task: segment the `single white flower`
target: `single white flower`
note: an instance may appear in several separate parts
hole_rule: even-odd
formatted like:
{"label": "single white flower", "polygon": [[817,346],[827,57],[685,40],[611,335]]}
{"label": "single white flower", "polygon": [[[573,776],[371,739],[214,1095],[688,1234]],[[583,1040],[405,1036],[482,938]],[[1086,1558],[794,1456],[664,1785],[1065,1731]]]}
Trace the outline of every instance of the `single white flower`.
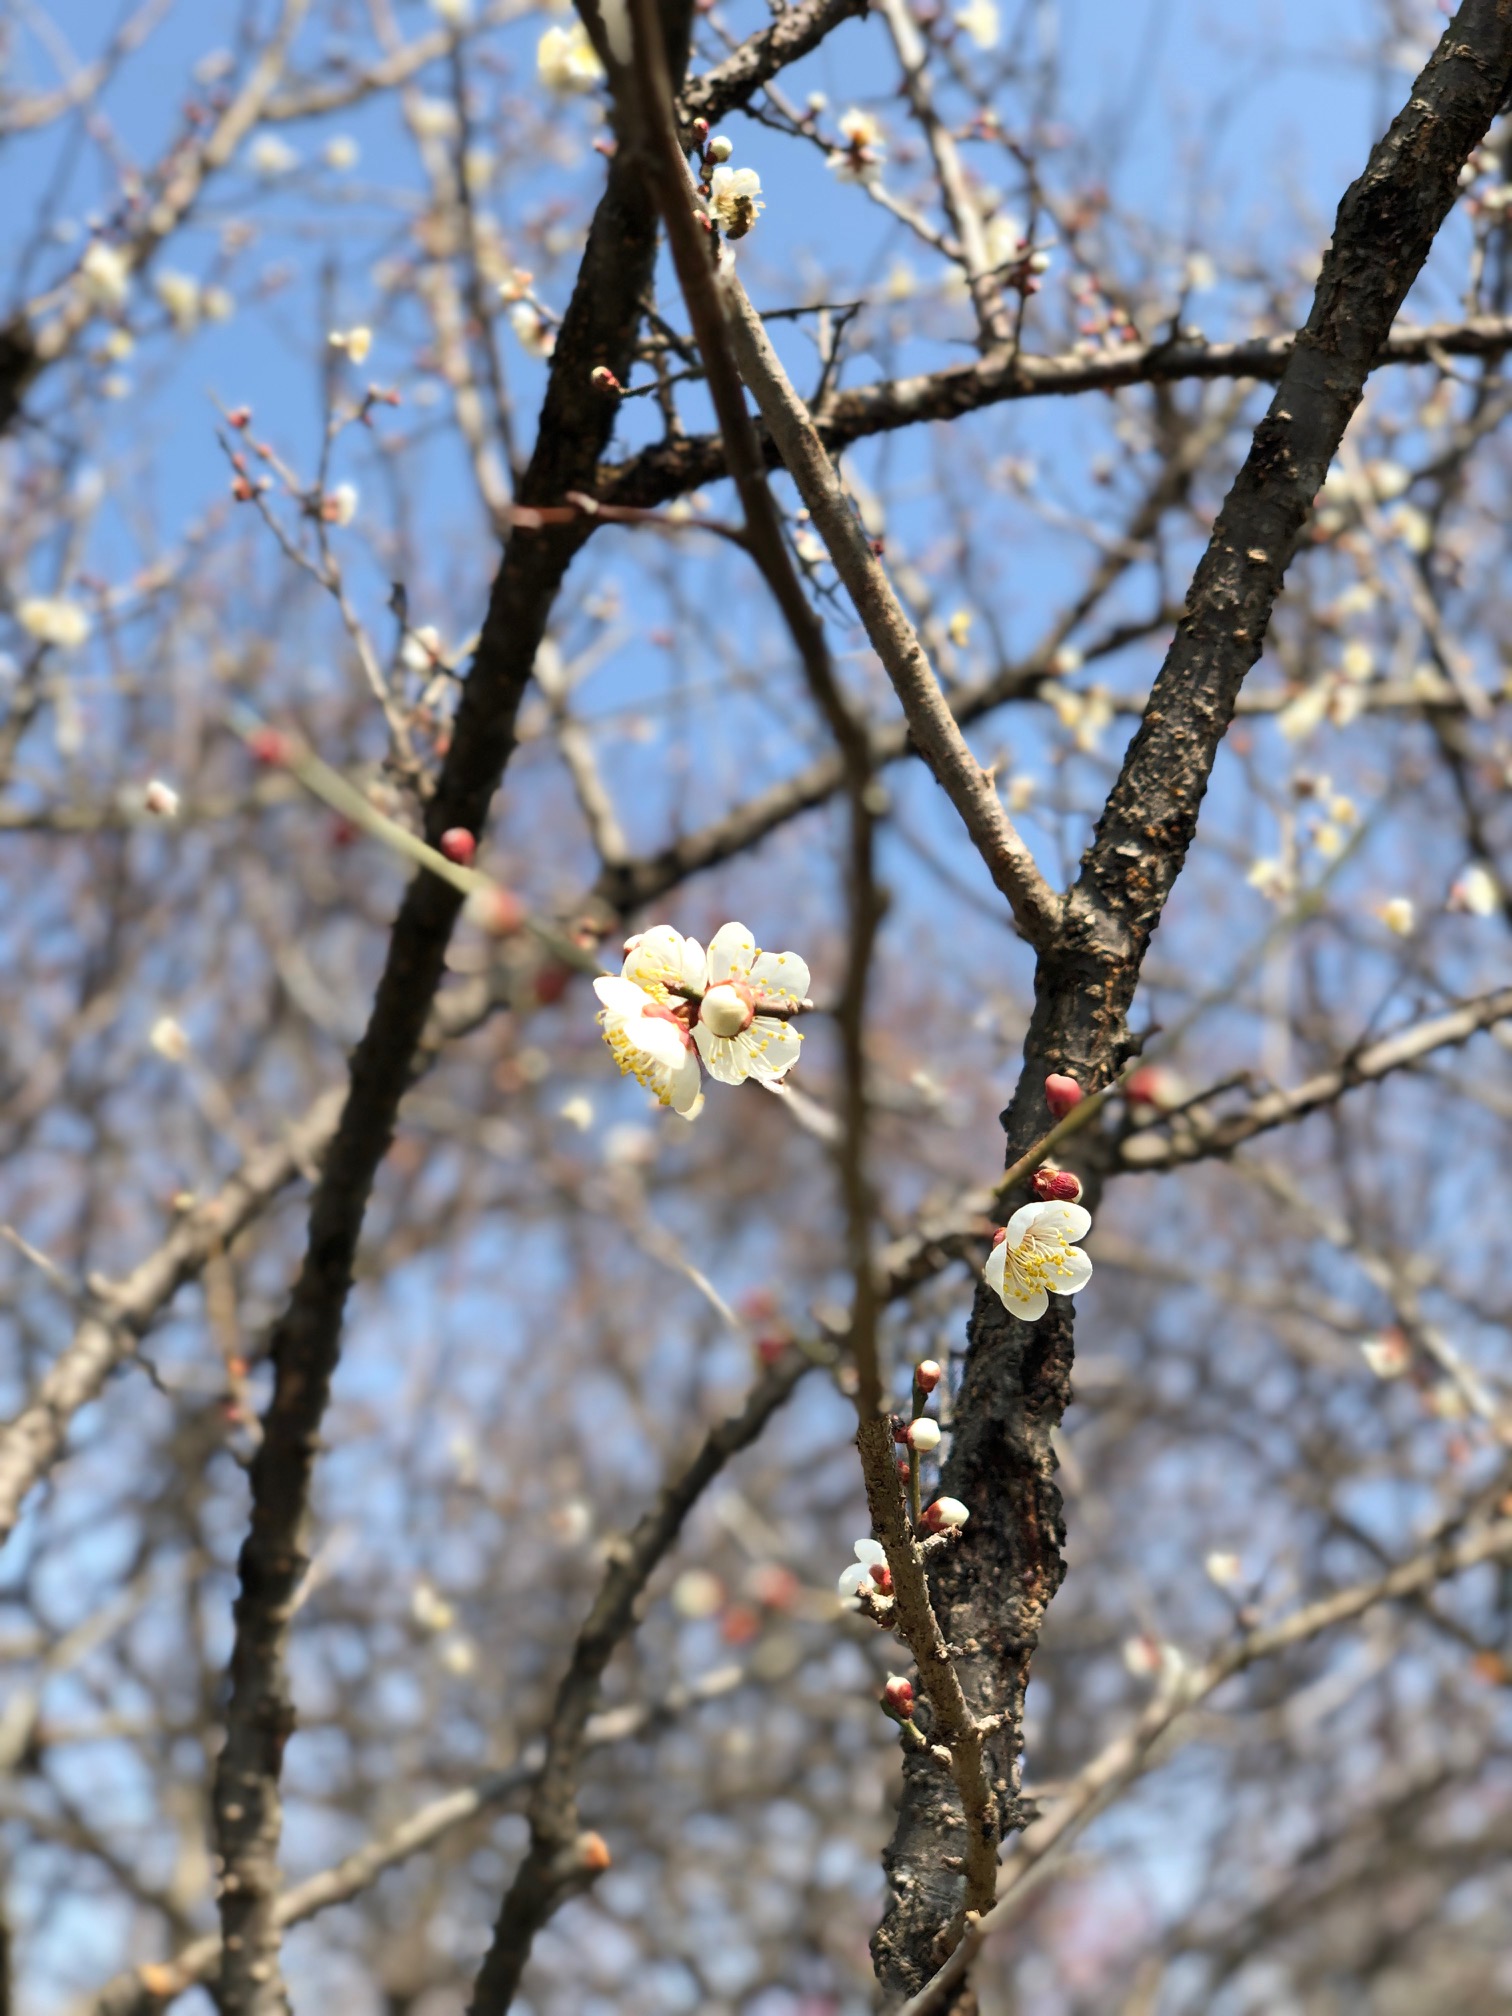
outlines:
{"label": "single white flower", "polygon": [[1387,1381],[1402,1377],[1411,1368],[1412,1354],[1410,1345],[1401,1331],[1394,1328],[1361,1342],[1360,1350],[1368,1368],[1376,1378]]}
{"label": "single white flower", "polygon": [[1448,905],[1449,909],[1481,917],[1493,916],[1499,907],[1500,898],[1498,884],[1490,869],[1482,863],[1474,862],[1468,866],[1451,888]]}
{"label": "single white flower", "polygon": [[528,354],[544,359],[551,357],[555,344],[555,335],[540,313],[527,301],[518,301],[511,311],[510,322],[519,341]]}
{"label": "single white flower", "polygon": [[1412,899],[1405,896],[1397,896],[1389,899],[1378,907],[1376,914],[1393,934],[1404,938],[1412,935],[1416,922],[1416,910]]}
{"label": "single white flower", "polygon": [[725,1607],[726,1591],[720,1579],[707,1569],[694,1567],[683,1571],[673,1583],[671,1593],[672,1607],[678,1616],[689,1621],[703,1621],[717,1615]]}
{"label": "single white flower", "polygon": [[603,976],[594,981],[594,990],[603,1006],[598,1019],[605,1038],[623,1074],[632,1075],[660,1101],[688,1120],[695,1118],[703,1103],[699,1061],[684,1023],[646,991],[623,977]]}
{"label": "single white flower", "polygon": [[420,1580],[414,1587],[411,1598],[411,1613],[418,1626],[427,1631],[441,1632],[449,1629],[455,1620],[454,1609],[427,1580]]}
{"label": "single white flower", "polygon": [[363,324],[348,330],[332,330],[328,336],[328,344],[333,349],[344,351],[354,364],[360,364],[365,361],[371,349],[373,339],[371,329]]}
{"label": "single white flower", "polygon": [[537,48],[537,68],[540,81],[549,89],[563,97],[592,90],[603,79],[603,68],[582,23],[576,20],[570,27],[551,27],[540,36]]}
{"label": "single white flower", "polygon": [[452,1675],[459,1678],[466,1677],[475,1670],[477,1663],[477,1651],[472,1641],[461,1634],[455,1634],[444,1641],[440,1649],[442,1662]]}
{"label": "single white flower", "polygon": [[1026,1321],[1038,1320],[1047,1310],[1049,1292],[1070,1295],[1080,1292],[1092,1275],[1092,1263],[1075,1242],[1085,1236],[1091,1225],[1090,1213],[1080,1205],[1057,1200],[1023,1205],[1009,1220],[1003,1238],[993,1247],[983,1275],[1011,1313]]}
{"label": "single white flower", "polygon": [[746,926],[732,921],[717,931],[708,948],[706,983],[692,1035],[704,1064],[714,1080],[735,1085],[750,1077],[779,1081],[798,1061],[803,1038],[788,1018],[763,1011],[770,1006],[796,1010],[807,997],[810,977],[807,965],[796,953],[762,953]]}
{"label": "single white flower", "polygon": [[128,297],[131,265],[127,255],[117,248],[96,239],[87,249],[80,263],[80,276],[91,304],[100,311],[116,312],[124,308]]}
{"label": "single white flower", "polygon": [[846,146],[829,154],[827,164],[840,180],[859,182],[876,180],[885,160],[885,143],[882,125],[875,116],[859,108],[851,107],[838,120],[839,132]]}
{"label": "single white flower", "polygon": [[265,180],[274,180],[290,173],[298,166],[299,158],[294,149],[275,134],[263,134],[256,139],[248,151],[247,162],[253,173]]}
{"label": "single white flower", "polygon": [[709,209],[726,237],[737,240],[747,234],[754,225],[765,206],[761,199],[761,184],[758,172],[750,167],[734,168],[722,164],[715,167],[710,178]]}
{"label": "single white flower", "polygon": [[1260,857],[1252,863],[1246,874],[1246,883],[1269,900],[1280,903],[1288,900],[1294,890],[1293,878],[1283,862],[1275,857]]}
{"label": "single white flower", "polygon": [[18,605],[15,613],[21,628],[38,641],[65,650],[77,649],[88,640],[91,630],[89,613],[81,605],[61,597],[26,597]]}
{"label": "single white flower", "polygon": [[322,515],[327,522],[344,527],[352,522],[356,514],[359,501],[359,494],[356,486],[348,481],[335,486],[327,495]]}
{"label": "single white flower", "polygon": [[956,23],[981,50],[989,50],[997,45],[1000,34],[1000,14],[994,0],[969,0],[969,4],[957,11],[954,17]]}
{"label": "single white flower", "polygon": [[360,157],[360,150],[357,141],[349,136],[339,135],[332,138],[323,149],[323,159],[327,167],[338,173],[350,171],[357,163]]}
{"label": "single white flower", "polygon": [[1205,1556],[1204,1569],[1210,1580],[1219,1588],[1228,1589],[1235,1587],[1243,1578],[1243,1564],[1239,1555],[1226,1551],[1212,1551]]}
{"label": "single white flower", "polygon": [[455,107],[449,100],[434,96],[424,95],[415,101],[409,111],[409,120],[412,132],[421,139],[447,140],[453,137],[458,127],[458,115]]}
{"label": "single white flower", "polygon": [[190,1040],[182,1027],[172,1016],[162,1016],[155,1022],[149,1034],[149,1044],[156,1053],[171,1063],[182,1063],[189,1056]]}
{"label": "single white flower", "polygon": [[426,624],[407,631],[400,648],[400,660],[405,670],[418,675],[425,675],[436,671],[438,663],[444,662],[444,647],[440,633],[434,625]]}
{"label": "single white flower", "polygon": [[576,1094],[566,1100],[558,1110],[559,1117],[566,1121],[580,1132],[585,1132],[593,1125],[594,1111],[591,1101],[583,1094]]}
{"label": "single white flower", "polygon": [[174,327],[181,334],[190,334],[197,327],[202,309],[199,285],[191,276],[169,269],[161,269],[152,278],[153,291],[167,312]]}
{"label": "single white flower", "polygon": [[891,1581],[885,1551],[877,1541],[868,1537],[854,1542],[855,1564],[844,1570],[838,1579],[838,1594],[844,1602],[856,1598],[863,1587],[872,1586],[877,1593],[890,1593]]}

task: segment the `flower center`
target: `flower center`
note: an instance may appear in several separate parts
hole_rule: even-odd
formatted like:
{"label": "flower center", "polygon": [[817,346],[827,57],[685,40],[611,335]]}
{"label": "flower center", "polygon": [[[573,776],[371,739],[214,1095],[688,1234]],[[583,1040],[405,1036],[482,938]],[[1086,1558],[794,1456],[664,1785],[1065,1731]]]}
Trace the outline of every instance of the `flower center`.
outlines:
{"label": "flower center", "polygon": [[710,988],[704,997],[700,1008],[699,1019],[716,1037],[728,1039],[741,1035],[749,1028],[754,1018],[754,999],[752,989],[743,982],[727,981]]}
{"label": "flower center", "polygon": [[1010,1250],[1012,1271],[1017,1280],[1026,1287],[1055,1291],[1057,1282],[1075,1271],[1069,1257],[1072,1248],[1064,1233],[1047,1234],[1031,1232],[1022,1242],[1016,1251]]}

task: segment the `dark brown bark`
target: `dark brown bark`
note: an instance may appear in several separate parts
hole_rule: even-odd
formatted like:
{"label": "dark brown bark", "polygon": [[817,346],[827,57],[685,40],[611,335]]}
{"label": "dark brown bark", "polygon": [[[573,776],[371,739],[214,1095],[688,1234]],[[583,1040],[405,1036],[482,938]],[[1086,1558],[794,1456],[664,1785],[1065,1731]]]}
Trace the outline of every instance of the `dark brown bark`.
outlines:
{"label": "dark brown bark", "polygon": [[[1344,194],[1311,309],[1197,569],[1183,618],[1067,902],[1058,943],[1040,958],[1023,1074],[1005,1121],[1010,1161],[1045,1130],[1044,1075],[1067,1071],[1091,1090],[1108,1082],[1127,1058],[1127,1017],[1148,943],[1186,857],[1214,760],[1246,674],[1259,656],[1272,610],[1314,499],[1402,304],[1456,195],[1458,171],[1505,100],[1512,80],[1512,0],[1466,0],[1358,181]],[[1039,1325],[1020,1324],[979,1284],[945,1487],[972,1510],[964,1541],[935,1571],[935,1599],[975,1709],[1006,1718],[991,1748],[1008,1827],[1025,1824],[1019,1793],[1024,1691],[1045,1610],[1063,1576],[1064,1523],[1049,1438],[1071,1396],[1072,1326],[1069,1305],[1057,1300]],[[908,1762],[897,1827],[885,1861],[894,1891],[872,1949],[886,2002],[895,2003],[918,1988],[944,1957],[937,1942],[959,1904],[959,1877],[945,1865],[962,1818],[944,1777]]]}
{"label": "dark brown bark", "polygon": [[[288,2006],[276,1966],[281,1755],[295,1724],[284,1659],[292,1607],[305,1569],[310,1480],[340,1345],[341,1323],[365,1208],[444,968],[445,951],[462,899],[450,885],[424,873],[411,884],[400,911],[366,1033],[353,1056],[347,1102],[313,1199],[306,1259],[270,1346],[275,1385],[251,1479],[251,1524],[240,1556],[227,1735],[215,1787],[217,1845],[224,1864],[221,1916],[225,1948],[219,2000],[227,2016],[282,2011]],[[616,416],[614,400],[592,383],[591,370],[603,363],[623,382],[656,252],[656,219],[637,170],[613,161],[559,339],[534,452],[519,495],[523,505],[555,503],[569,490],[590,488]],[[516,714],[559,586],[588,529],[576,524],[514,534],[500,567],[437,790],[426,813],[432,843],[448,826],[479,831],[514,745]],[[664,14],[680,74],[686,58],[688,8],[674,0]]]}

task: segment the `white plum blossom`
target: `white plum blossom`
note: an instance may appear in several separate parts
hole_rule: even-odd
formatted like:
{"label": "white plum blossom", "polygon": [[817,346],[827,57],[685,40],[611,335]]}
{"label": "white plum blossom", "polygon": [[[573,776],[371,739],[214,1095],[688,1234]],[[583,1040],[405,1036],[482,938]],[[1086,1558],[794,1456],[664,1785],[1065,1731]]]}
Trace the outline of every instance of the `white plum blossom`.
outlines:
{"label": "white plum blossom", "polygon": [[997,45],[1000,34],[1000,15],[995,0],[969,0],[969,4],[956,12],[954,18],[956,23],[981,50],[989,50]]}
{"label": "white plum blossom", "polygon": [[604,76],[603,67],[581,22],[575,22],[569,27],[551,27],[542,34],[537,45],[537,68],[540,81],[557,94],[567,96],[593,89]]}
{"label": "white plum blossom", "polygon": [[1243,1579],[1243,1564],[1240,1556],[1232,1551],[1211,1551],[1204,1558],[1204,1569],[1209,1579],[1219,1588],[1232,1589]]}
{"label": "white plum blossom", "polygon": [[154,293],[167,312],[175,330],[182,334],[191,334],[198,324],[201,312],[201,298],[199,284],[190,276],[171,269],[161,269],[154,275],[152,283]]}
{"label": "white plum blossom", "polygon": [[863,1588],[871,1586],[876,1594],[890,1593],[891,1577],[888,1569],[885,1551],[877,1541],[869,1537],[854,1542],[855,1563],[843,1571],[838,1580],[838,1593],[843,1602],[856,1599]]}
{"label": "white plum blossom", "polygon": [[1489,917],[1496,913],[1500,901],[1499,888],[1495,876],[1483,862],[1472,862],[1451,887],[1448,905],[1449,909],[1480,917]]}
{"label": "white plum blossom", "polygon": [[538,358],[547,359],[552,355],[555,345],[555,335],[540,313],[527,301],[518,301],[511,311],[510,321],[516,336],[527,353]]}
{"label": "white plum blossom", "polygon": [[802,1037],[789,1019],[762,1011],[768,1005],[797,1010],[808,996],[809,967],[796,953],[762,953],[745,925],[733,921],[723,926],[709,944],[702,1002],[692,1034],[705,1067],[716,1081],[734,1085],[749,1077],[778,1081],[798,1062]]}
{"label": "white plum blossom", "polygon": [[1361,1353],[1368,1368],[1376,1378],[1387,1381],[1404,1376],[1410,1369],[1412,1361],[1412,1349],[1401,1331],[1394,1328],[1376,1336],[1363,1340],[1360,1345]]}
{"label": "white plum blossom", "polygon": [[371,329],[363,324],[348,330],[332,330],[328,336],[329,348],[344,351],[354,364],[360,364],[365,361],[371,349],[373,338]]}
{"label": "white plum blossom", "polygon": [[26,597],[18,604],[15,614],[21,628],[39,642],[65,650],[77,649],[87,641],[91,631],[91,621],[88,613],[82,606],[63,597]]}
{"label": "white plum blossom", "polygon": [[1059,1201],[1029,1203],[1014,1213],[985,1265],[984,1277],[1011,1313],[1025,1321],[1039,1320],[1048,1307],[1049,1292],[1069,1295],[1080,1292],[1092,1275],[1092,1263],[1075,1242],[1084,1237],[1092,1224],[1089,1212],[1081,1205]]}
{"label": "white plum blossom", "polygon": [[765,205],[761,200],[761,182],[757,171],[748,167],[735,169],[721,163],[713,170],[710,180],[709,209],[724,234],[731,239],[740,239],[753,227]]}
{"label": "white plum blossom", "polygon": [[356,166],[360,157],[360,149],[356,140],[346,135],[339,135],[332,138],[323,149],[323,159],[326,166],[334,172],[341,173],[350,171]]}
{"label": "white plum blossom", "polygon": [[129,291],[131,261],[122,250],[97,240],[86,249],[80,264],[79,273],[90,302],[99,311],[118,312],[125,307]]}
{"label": "white plum blossom", "polygon": [[292,147],[276,135],[264,134],[257,138],[248,151],[247,162],[253,173],[265,180],[277,179],[292,172],[299,165],[299,156]]}
{"label": "white plum blossom", "polygon": [[356,486],[349,482],[341,482],[328,493],[322,515],[327,522],[343,527],[351,524],[357,512],[359,501],[359,494]]}
{"label": "white plum blossom", "polygon": [[876,117],[860,108],[851,107],[838,120],[839,131],[846,146],[830,153],[827,165],[842,181],[872,182],[879,176],[885,157],[885,143],[882,125]]}
{"label": "white plum blossom", "polygon": [[1404,896],[1395,896],[1382,903],[1376,912],[1379,918],[1393,934],[1404,938],[1412,935],[1416,924],[1416,908],[1411,898]]}
{"label": "white plum blossom", "polygon": [[190,1051],[190,1038],[175,1018],[165,1015],[156,1020],[149,1033],[149,1043],[151,1048],[168,1062],[177,1064],[186,1061]]}
{"label": "white plum blossom", "polygon": [[602,976],[593,983],[602,1007],[599,1019],[606,1040],[623,1074],[632,1075],[652,1092],[659,1102],[691,1121],[703,1105],[698,1058],[684,1023],[650,994],[624,977]]}

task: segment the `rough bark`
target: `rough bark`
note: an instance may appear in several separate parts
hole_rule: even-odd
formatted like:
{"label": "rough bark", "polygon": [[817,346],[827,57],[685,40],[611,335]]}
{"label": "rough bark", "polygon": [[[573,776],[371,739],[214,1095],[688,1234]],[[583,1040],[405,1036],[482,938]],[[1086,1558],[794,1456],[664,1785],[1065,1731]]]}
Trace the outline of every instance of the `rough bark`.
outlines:
{"label": "rough bark", "polygon": [[[1005,1121],[1010,1161],[1045,1129],[1044,1075],[1067,1071],[1091,1090],[1108,1082],[1128,1056],[1127,1016],[1150,938],[1186,858],[1213,763],[1246,674],[1260,655],[1269,618],[1314,499],[1402,304],[1456,195],[1458,171],[1505,100],[1512,80],[1512,0],[1466,0],[1358,181],[1344,194],[1311,309],[1196,572],[1183,618],[1066,904],[1058,943],[1040,958],[1023,1074]],[[1019,1795],[1024,1692],[1045,1610],[1063,1576],[1064,1523],[1049,1438],[1071,1397],[1072,1319],[1064,1301],[1036,1326],[1017,1322],[979,1285],[968,1333],[967,1361],[944,1488],[971,1507],[965,1542],[937,1567],[934,1595],[976,1712],[1005,1717],[991,1744],[1001,1807],[1011,1830],[1028,1819]],[[888,2006],[915,1992],[944,1957],[938,1938],[959,1905],[960,1876],[947,1865],[962,1817],[948,1782],[909,1760],[897,1826],[885,1860],[893,1892],[872,1950]],[[965,1987],[952,2007],[974,2007]]]}

